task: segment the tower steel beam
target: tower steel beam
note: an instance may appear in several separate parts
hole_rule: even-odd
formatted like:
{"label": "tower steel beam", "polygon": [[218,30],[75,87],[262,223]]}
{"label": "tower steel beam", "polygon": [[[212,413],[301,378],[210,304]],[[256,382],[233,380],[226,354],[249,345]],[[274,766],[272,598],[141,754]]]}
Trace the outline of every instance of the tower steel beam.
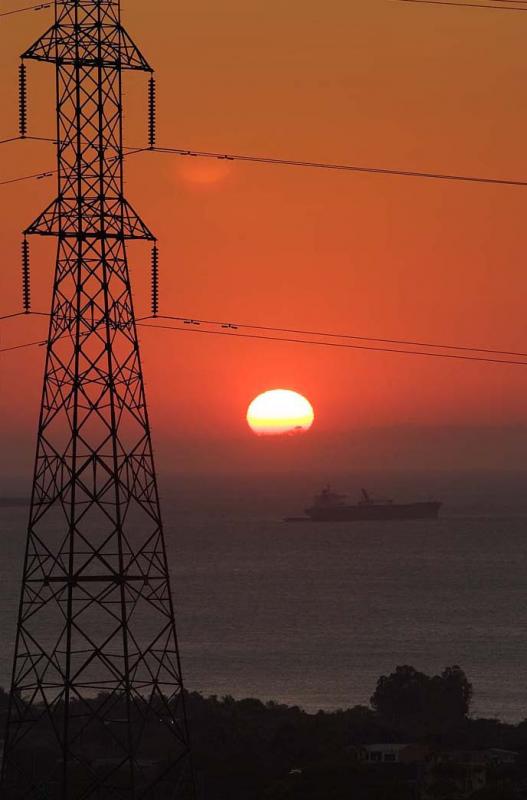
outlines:
{"label": "tower steel beam", "polygon": [[57,237],[58,244],[33,484],[1,782],[1,800],[176,800],[194,797],[187,720],[166,553],[126,251],[127,240],[155,238],[123,195],[122,80],[124,69],[152,73],[149,64],[121,25],[120,0],[54,0],[55,23],[21,58],[54,63],[56,84],[58,195],[24,233]]}

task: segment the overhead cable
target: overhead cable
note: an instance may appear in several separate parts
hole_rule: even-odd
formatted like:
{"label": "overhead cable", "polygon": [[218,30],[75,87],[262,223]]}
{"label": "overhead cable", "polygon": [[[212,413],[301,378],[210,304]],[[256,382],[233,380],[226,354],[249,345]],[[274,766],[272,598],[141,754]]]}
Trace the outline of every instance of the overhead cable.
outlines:
{"label": "overhead cable", "polygon": [[358,341],[432,348],[475,353],[483,353],[489,355],[503,355],[527,358],[527,353],[523,352],[503,350],[462,345],[445,344],[441,343],[408,339],[383,338],[352,334],[343,334],[335,332],[328,332],[260,325],[251,323],[245,323],[198,319],[191,317],[183,317],[157,314],[155,319],[167,319],[182,322],[187,325],[210,325],[233,329],[247,329],[265,332],[290,334],[313,337],[321,337],[335,339],[346,339]]}
{"label": "overhead cable", "polygon": [[[463,2],[459,0],[397,0],[397,2],[428,4],[443,6],[452,6],[466,8],[488,9],[502,11],[527,11],[527,8],[520,6],[490,5],[492,4],[477,3]],[[507,0],[507,2],[511,2],[511,0]]]}
{"label": "overhead cable", "polygon": [[[280,343],[298,344],[325,347],[411,356],[420,356],[430,358],[437,358],[495,364],[527,367],[527,361],[480,356],[448,352],[436,352],[361,344],[357,344],[301,338],[279,336],[223,330],[212,330],[199,327],[189,327],[152,324],[138,320],[137,326],[157,330],[168,330],[178,332],[190,332],[235,338],[239,338]],[[49,342],[45,339],[7,347],[0,348],[0,353],[18,350],[35,346],[44,346]],[[490,351],[475,349],[476,352],[493,352],[506,354],[508,351]],[[151,319],[151,317],[146,317],[141,320]]]}
{"label": "overhead cable", "polygon": [[264,341],[281,342],[344,349],[351,349],[361,351],[368,351],[437,358],[479,362],[527,367],[527,361],[520,361],[509,359],[502,359],[472,355],[465,355],[449,353],[439,353],[424,351],[345,343],[322,341],[311,339],[305,339],[275,336],[252,333],[242,333],[224,330],[220,331],[203,329],[199,327],[187,327],[150,324],[143,322],[138,322],[138,326],[152,329],[169,330],[180,332],[189,332],[236,338],[243,338]]}
{"label": "overhead cable", "polygon": [[22,349],[31,347],[36,346],[43,346],[47,344],[47,340],[39,340],[12,346],[0,348],[0,353]]}
{"label": "overhead cable", "polygon": [[33,174],[0,181],[0,185],[5,185],[12,184],[34,179],[40,180],[51,176],[57,173],[57,169]]}
{"label": "overhead cable", "polygon": [[23,137],[19,136],[16,136],[4,139],[5,140],[0,140],[0,145],[8,143],[19,140]]}
{"label": "overhead cable", "polygon": [[13,15],[33,10],[38,11],[51,8],[51,3],[42,3],[35,5],[11,10],[3,12],[0,12],[0,17],[4,17]]}
{"label": "overhead cable", "polygon": [[[148,315],[137,319],[137,323],[150,328],[179,331],[192,330],[199,332],[283,342],[397,353],[408,355],[417,355],[510,364],[527,366],[527,362],[498,358],[489,358],[489,356],[508,356],[527,359],[525,352],[423,341],[411,339],[401,339],[370,337],[360,335],[292,328],[286,328],[248,323],[230,322],[171,315]],[[350,344],[342,342],[324,341],[322,339],[340,339],[385,345],[399,345],[418,348],[432,348],[436,350],[447,350],[451,352],[444,353],[367,345]],[[49,316],[48,312],[19,312],[1,316],[0,321],[20,316]],[[180,321],[184,327],[155,324],[144,324],[152,320],[164,320]],[[201,329],[202,325],[221,327],[221,331]],[[261,331],[263,335],[243,333],[243,329]],[[289,336],[271,336],[267,334],[291,334],[304,338],[293,338]],[[19,346],[23,347],[43,343],[39,341]],[[481,354],[486,357],[471,355],[464,354]],[[319,337],[314,339],[304,337]]]}
{"label": "overhead cable", "polygon": [[[454,182],[459,182],[527,188],[527,180],[487,177],[472,175],[465,175],[385,168],[326,162],[318,162],[290,159],[281,159],[272,157],[202,151],[165,147],[147,148],[131,148],[123,154],[123,158],[143,152],[156,152],[181,156],[278,166],[289,166],[322,170],[407,177]],[[57,169],[37,173],[0,181],[0,186],[29,180],[46,178],[56,174]],[[43,137],[38,138],[43,141],[54,141]],[[25,137],[36,139],[38,137]]]}
{"label": "overhead cable", "polygon": [[[220,320],[203,319],[190,316],[181,316],[162,314],[152,314],[137,318],[138,323],[153,320],[170,320],[180,322],[188,326],[199,326],[203,325],[216,326],[226,329],[236,330],[245,329],[273,333],[295,334],[300,336],[350,340],[386,344],[404,345],[413,347],[428,348],[492,355],[513,356],[527,359],[527,352],[497,349],[496,348],[449,344],[411,339],[385,338],[354,334],[284,327]],[[0,321],[21,316],[50,316],[48,312],[34,311],[27,312],[21,311],[1,316]]]}
{"label": "overhead cable", "polygon": [[442,173],[353,165],[341,163],[319,162],[290,159],[283,159],[264,156],[189,150],[169,147],[154,147],[154,152],[175,154],[181,156],[185,156],[271,165],[303,167],[324,170],[340,171],[421,178],[448,181],[492,184],[521,187],[527,187],[527,180],[509,179]]}
{"label": "overhead cable", "polygon": [[27,316],[25,312],[22,311],[0,316],[0,321],[1,321],[14,318],[21,316]]}

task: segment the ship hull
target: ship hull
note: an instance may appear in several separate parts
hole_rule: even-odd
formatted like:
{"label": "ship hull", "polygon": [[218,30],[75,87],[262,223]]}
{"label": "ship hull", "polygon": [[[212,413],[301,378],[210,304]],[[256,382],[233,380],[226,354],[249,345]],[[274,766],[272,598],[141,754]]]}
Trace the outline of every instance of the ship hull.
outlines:
{"label": "ship hull", "polygon": [[438,502],[421,502],[408,504],[382,504],[368,503],[346,506],[339,506],[330,508],[314,507],[306,509],[307,518],[313,521],[322,522],[341,522],[379,520],[436,519],[442,504]]}

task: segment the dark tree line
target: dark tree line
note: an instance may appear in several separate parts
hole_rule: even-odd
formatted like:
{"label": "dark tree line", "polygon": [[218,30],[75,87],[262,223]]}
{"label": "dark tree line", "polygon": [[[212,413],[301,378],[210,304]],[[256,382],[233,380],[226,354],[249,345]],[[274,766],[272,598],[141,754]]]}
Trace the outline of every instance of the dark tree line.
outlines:
{"label": "dark tree line", "polygon": [[[358,757],[361,746],[382,742],[420,742],[434,747],[476,749],[499,747],[520,752],[519,764],[487,789],[473,800],[508,800],[509,796],[520,797],[515,788],[523,780],[527,788],[527,721],[518,725],[508,725],[492,719],[471,719],[469,715],[473,688],[459,666],[446,667],[439,675],[429,676],[409,666],[399,666],[391,675],[379,677],[370,707],[360,706],[334,712],[305,713],[301,708],[253,699],[236,700],[231,697],[207,697],[191,692],[187,697],[195,762],[200,786],[200,800],[357,800],[416,800],[416,770],[409,765],[380,765],[374,768],[366,766]],[[152,756],[164,754],[167,744],[155,733],[150,744]],[[104,744],[86,734],[86,747],[94,752]],[[40,757],[46,759],[46,741],[50,731],[43,729]],[[8,696],[0,690],[0,713],[4,714]],[[37,755],[33,753],[30,759],[34,769]],[[102,694],[91,702],[104,702]],[[443,794],[441,800],[455,800]]]}

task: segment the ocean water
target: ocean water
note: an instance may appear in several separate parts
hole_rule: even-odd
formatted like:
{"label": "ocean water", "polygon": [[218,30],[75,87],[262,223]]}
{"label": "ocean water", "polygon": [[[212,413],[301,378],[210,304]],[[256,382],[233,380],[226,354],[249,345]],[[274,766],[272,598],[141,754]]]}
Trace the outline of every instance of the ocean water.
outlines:
{"label": "ocean water", "polygon": [[[397,499],[425,499],[428,494],[447,501],[438,521],[337,524],[286,524],[283,515],[300,513],[315,486],[308,478],[276,480],[251,478],[223,480],[221,485],[211,479],[174,479],[163,484],[163,506],[185,682],[188,687],[209,694],[258,697],[301,706],[309,711],[341,708],[368,703],[378,677],[405,663],[431,673],[459,663],[474,684],[473,713],[515,722],[527,717],[527,536],[527,511],[523,476],[502,480],[497,490],[494,476],[440,476],[430,480],[398,478]],[[0,515],[1,544],[0,573],[0,686],[9,684],[27,511],[23,508],[1,508]]]}

